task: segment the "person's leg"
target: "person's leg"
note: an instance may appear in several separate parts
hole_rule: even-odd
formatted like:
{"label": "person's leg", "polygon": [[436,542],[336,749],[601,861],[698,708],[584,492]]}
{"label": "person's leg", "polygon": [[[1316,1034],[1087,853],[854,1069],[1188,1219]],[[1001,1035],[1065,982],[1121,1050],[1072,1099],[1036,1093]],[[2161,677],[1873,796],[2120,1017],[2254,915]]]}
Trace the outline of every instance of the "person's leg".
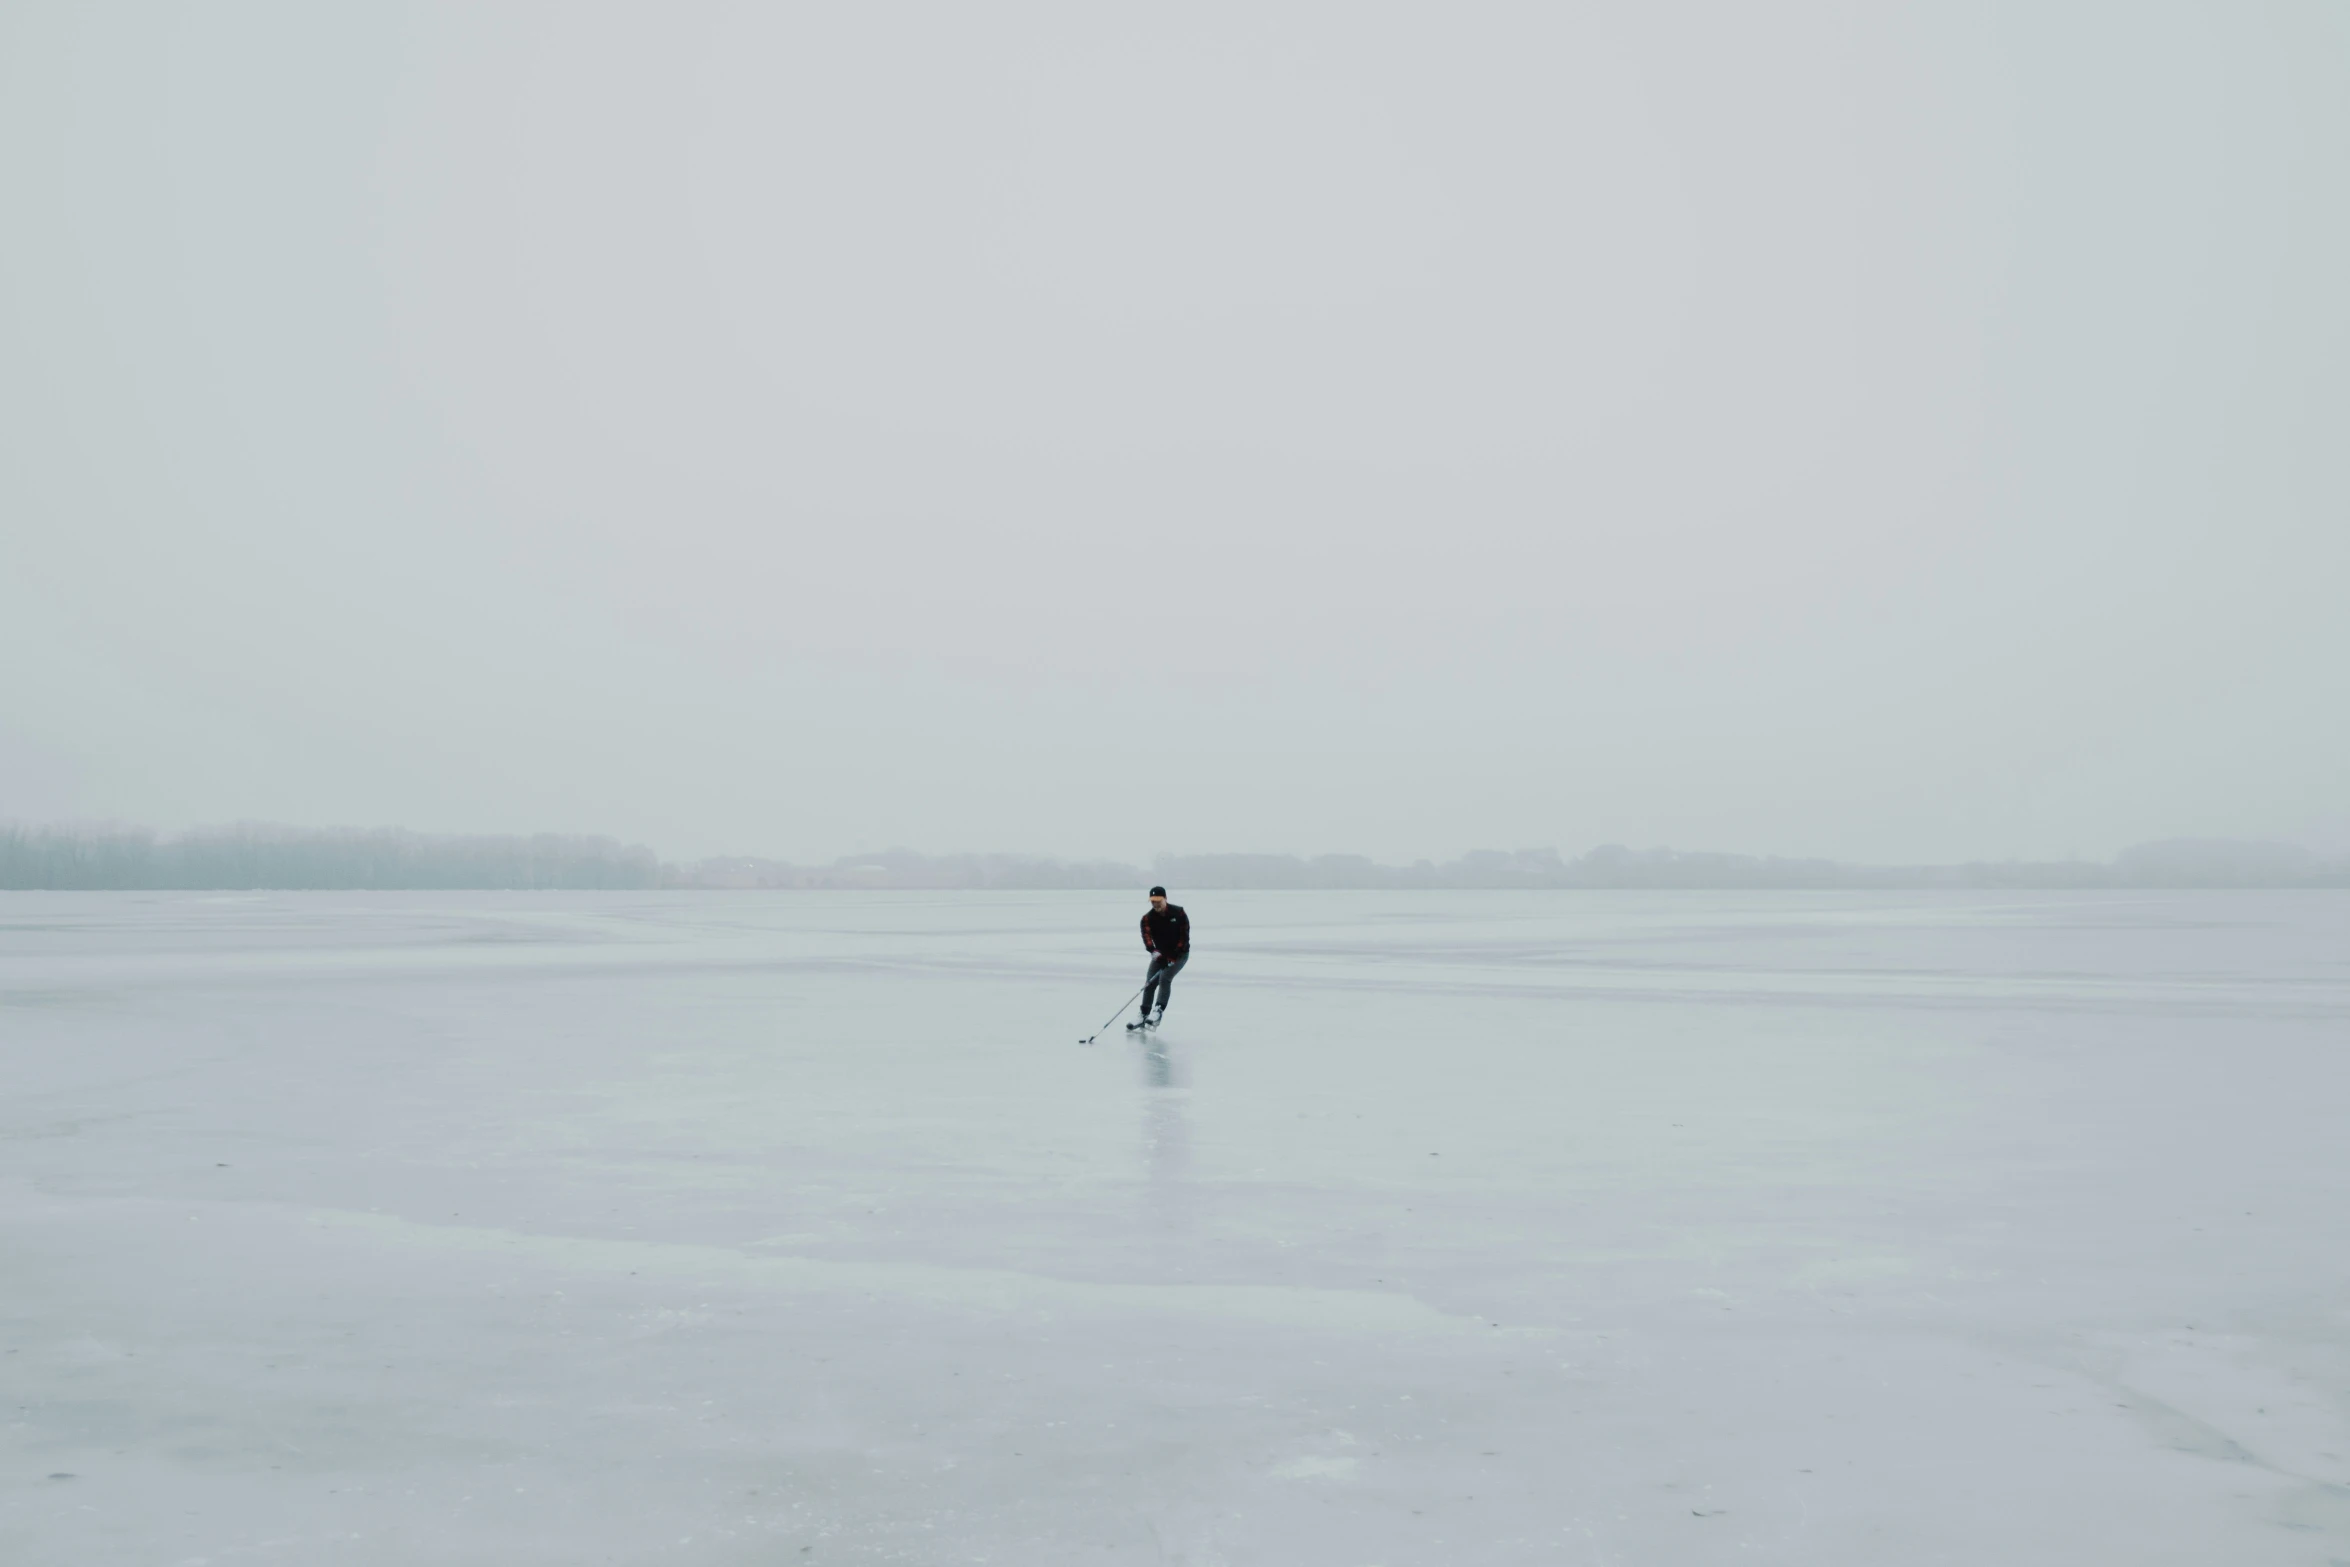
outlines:
{"label": "person's leg", "polygon": [[1162,1015],[1170,997],[1173,979],[1188,962],[1188,952],[1172,963],[1164,963],[1163,968],[1153,965],[1157,984],[1157,1006],[1153,1016]]}
{"label": "person's leg", "polygon": [[1166,971],[1164,960],[1154,954],[1149,963],[1139,1013],[1139,1018],[1146,1019],[1151,1015],[1154,996],[1160,992]]}

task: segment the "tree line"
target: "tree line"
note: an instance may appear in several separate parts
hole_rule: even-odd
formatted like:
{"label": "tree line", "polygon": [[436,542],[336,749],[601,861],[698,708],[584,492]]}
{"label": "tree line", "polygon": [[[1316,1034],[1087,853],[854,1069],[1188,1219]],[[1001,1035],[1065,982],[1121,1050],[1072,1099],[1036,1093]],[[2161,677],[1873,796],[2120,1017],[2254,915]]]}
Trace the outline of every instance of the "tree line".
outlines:
{"label": "tree line", "polygon": [[545,834],[524,836],[443,836],[388,829],[302,829],[265,825],[238,825],[165,837],[144,829],[0,828],[0,888],[74,890],[606,889],[660,886],[663,868],[650,850],[604,838]]}
{"label": "tree line", "polygon": [[1605,846],[1571,858],[1549,848],[1474,852],[1449,860],[1385,865],[1363,856],[1163,855],[1150,865],[1012,855],[927,855],[899,848],[812,865],[738,856],[666,865],[651,850],[602,837],[555,835],[447,836],[388,829],[312,829],[248,824],[165,836],[140,828],[0,827],[0,890],[690,889],[695,890],[1134,890],[1157,881],[1176,888],[1253,890],[1752,889],[2350,887],[2350,860],[2328,859],[2292,845],[2181,839],[2136,846],[2108,861],[1980,862],[1953,865],[1863,866],[1824,860]]}

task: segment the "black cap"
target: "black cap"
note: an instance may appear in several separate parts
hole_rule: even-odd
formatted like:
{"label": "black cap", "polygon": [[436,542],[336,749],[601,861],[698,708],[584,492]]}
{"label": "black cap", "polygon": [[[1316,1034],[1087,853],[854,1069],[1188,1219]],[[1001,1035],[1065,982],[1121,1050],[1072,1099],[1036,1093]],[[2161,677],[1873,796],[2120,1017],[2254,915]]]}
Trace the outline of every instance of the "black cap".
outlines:
{"label": "black cap", "polygon": [[1165,886],[1153,886],[1149,891],[1149,896],[1156,897],[1162,897],[1167,896]]}

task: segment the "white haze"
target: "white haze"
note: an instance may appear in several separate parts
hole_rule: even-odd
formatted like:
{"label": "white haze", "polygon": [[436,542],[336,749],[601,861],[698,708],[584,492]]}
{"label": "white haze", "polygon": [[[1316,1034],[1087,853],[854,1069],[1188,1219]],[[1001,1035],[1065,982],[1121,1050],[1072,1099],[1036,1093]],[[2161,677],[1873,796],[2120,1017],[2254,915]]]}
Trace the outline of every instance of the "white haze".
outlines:
{"label": "white haze", "polygon": [[609,831],[675,853],[826,855],[887,844],[1130,856],[1219,849],[1412,855],[1606,840],[1893,860],[2091,853],[2172,833],[2343,839],[2349,770],[2350,14],[2338,5],[1370,7],[109,7],[15,3],[0,25],[0,815]]}

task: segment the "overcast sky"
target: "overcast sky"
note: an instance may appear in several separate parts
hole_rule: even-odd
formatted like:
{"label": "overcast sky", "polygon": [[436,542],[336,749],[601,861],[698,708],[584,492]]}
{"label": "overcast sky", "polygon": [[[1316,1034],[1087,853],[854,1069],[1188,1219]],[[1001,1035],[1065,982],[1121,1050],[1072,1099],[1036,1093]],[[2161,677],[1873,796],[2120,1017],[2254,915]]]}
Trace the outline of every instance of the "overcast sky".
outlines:
{"label": "overcast sky", "polygon": [[0,17],[0,817],[612,832],[678,857],[726,850],[806,858],[886,846],[1130,856],[1210,850],[1421,854],[1612,841],[1887,860],[2087,854],[2188,833],[2350,841],[2350,8],[2340,4],[1371,6],[134,6],[15,2]]}

